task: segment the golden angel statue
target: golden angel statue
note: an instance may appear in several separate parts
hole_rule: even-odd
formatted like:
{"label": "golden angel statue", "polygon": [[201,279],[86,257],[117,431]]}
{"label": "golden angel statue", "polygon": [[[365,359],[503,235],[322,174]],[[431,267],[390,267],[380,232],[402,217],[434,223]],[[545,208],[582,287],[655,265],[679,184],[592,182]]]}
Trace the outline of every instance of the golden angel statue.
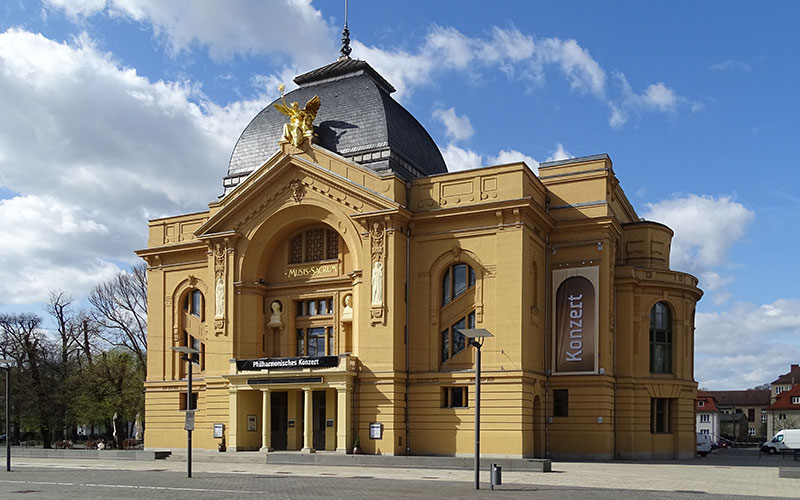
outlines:
{"label": "golden angel statue", "polygon": [[299,109],[299,103],[295,101],[288,105],[285,100],[284,93],[284,86],[282,83],[279,87],[282,103],[275,103],[274,106],[278,111],[290,118],[290,122],[284,125],[282,140],[290,143],[297,147],[301,145],[304,139],[308,138],[310,142],[314,138],[313,122],[320,107],[320,100],[319,96],[315,96],[308,101],[303,109]]}

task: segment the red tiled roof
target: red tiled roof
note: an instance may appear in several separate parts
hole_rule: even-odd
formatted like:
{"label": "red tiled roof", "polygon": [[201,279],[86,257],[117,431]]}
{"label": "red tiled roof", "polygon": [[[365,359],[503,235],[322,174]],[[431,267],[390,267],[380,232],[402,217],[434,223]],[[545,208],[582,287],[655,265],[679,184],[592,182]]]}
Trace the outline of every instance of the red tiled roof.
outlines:
{"label": "red tiled roof", "polygon": [[[716,405],[715,400],[713,396],[704,391],[698,391],[696,402],[696,412],[718,412],[719,410]],[[702,407],[698,404],[702,401],[703,405]]]}
{"label": "red tiled roof", "polygon": [[769,410],[796,410],[800,411],[800,400],[797,405],[792,403],[793,397],[800,397],[800,384],[787,391],[780,393],[774,403],[766,409]]}
{"label": "red tiled roof", "polygon": [[796,364],[792,364],[789,372],[780,376],[776,380],[772,382],[772,385],[781,384],[789,384],[793,385],[796,384],[800,384],[800,365]]}

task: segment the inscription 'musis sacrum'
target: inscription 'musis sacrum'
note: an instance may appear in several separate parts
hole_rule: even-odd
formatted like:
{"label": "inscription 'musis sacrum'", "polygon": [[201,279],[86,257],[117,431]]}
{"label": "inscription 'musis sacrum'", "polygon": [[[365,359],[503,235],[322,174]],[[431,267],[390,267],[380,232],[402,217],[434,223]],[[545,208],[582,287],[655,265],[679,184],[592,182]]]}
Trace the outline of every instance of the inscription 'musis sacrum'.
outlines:
{"label": "inscription 'musis sacrum'", "polygon": [[318,275],[333,275],[338,273],[338,263],[331,264],[315,265],[311,266],[295,267],[289,268],[286,272],[286,276],[289,278],[293,278],[314,277]]}

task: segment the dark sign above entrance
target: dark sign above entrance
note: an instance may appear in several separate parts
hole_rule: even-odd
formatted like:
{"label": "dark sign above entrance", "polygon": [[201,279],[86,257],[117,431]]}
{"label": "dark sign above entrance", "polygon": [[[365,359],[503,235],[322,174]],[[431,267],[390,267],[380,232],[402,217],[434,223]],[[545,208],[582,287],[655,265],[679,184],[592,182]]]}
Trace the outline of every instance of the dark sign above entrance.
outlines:
{"label": "dark sign above entrance", "polygon": [[236,360],[237,371],[252,371],[278,369],[326,368],[337,367],[339,363],[339,356],[322,356],[320,357],[298,357],[276,358],[265,358],[242,360]]}

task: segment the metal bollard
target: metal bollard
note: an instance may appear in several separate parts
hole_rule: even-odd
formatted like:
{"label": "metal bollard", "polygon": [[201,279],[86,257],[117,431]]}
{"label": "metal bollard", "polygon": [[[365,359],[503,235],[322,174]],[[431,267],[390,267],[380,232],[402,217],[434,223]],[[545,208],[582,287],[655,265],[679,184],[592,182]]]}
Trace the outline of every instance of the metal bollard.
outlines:
{"label": "metal bollard", "polygon": [[490,476],[491,488],[493,491],[494,486],[498,486],[502,484],[502,468],[496,464],[492,464],[491,467]]}

